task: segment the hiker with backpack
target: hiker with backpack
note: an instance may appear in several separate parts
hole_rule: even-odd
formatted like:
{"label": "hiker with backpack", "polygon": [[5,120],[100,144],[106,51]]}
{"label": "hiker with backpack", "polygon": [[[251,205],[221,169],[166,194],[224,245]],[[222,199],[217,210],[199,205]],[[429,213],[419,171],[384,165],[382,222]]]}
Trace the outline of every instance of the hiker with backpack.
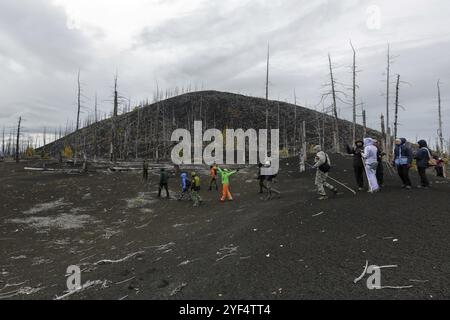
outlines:
{"label": "hiker with backpack", "polygon": [[[274,182],[275,184],[275,179],[277,176],[278,175],[271,173],[273,174],[268,174],[263,177],[265,177],[265,181],[264,186],[268,191],[268,195],[265,200],[271,200],[273,196],[273,193],[277,194],[279,198],[281,196],[281,192],[274,188],[273,187]],[[266,161],[264,166],[266,170],[270,170],[269,168],[271,167],[271,163],[270,161]]]}
{"label": "hiker with backpack", "polygon": [[331,162],[329,157],[322,149],[320,145],[316,145],[313,150],[316,154],[314,167],[316,170],[315,184],[316,184],[319,197],[319,200],[324,200],[329,199],[325,191],[325,188],[330,190],[336,195],[338,192],[337,188],[327,182],[328,174],[331,168]]}
{"label": "hiker with backpack", "polygon": [[191,177],[192,177],[191,188],[191,197],[194,202],[194,207],[195,207],[199,206],[202,202],[202,200],[199,193],[201,188],[201,181],[199,176],[194,172],[192,172]]}
{"label": "hiker with backpack", "polygon": [[362,153],[364,152],[364,142],[360,140],[359,140],[355,142],[355,146],[353,148],[349,145],[347,145],[347,153],[353,155],[353,164],[354,172],[359,192],[364,190],[364,165],[362,157]]}
{"label": "hiker with backpack", "polygon": [[160,177],[158,194],[158,198],[162,197],[161,196],[162,189],[164,188],[166,192],[166,197],[168,198],[170,197],[169,194],[168,186],[169,176],[165,169],[163,167],[160,172]]}
{"label": "hiker with backpack", "polygon": [[178,201],[180,201],[187,197],[188,197],[190,201],[192,199],[191,196],[190,192],[191,186],[191,182],[188,178],[188,174],[186,172],[182,172],[181,175],[182,191],[178,199]]}
{"label": "hiker with backpack", "polygon": [[221,202],[225,202],[228,197],[229,202],[234,200],[230,191],[230,186],[229,177],[238,172],[238,170],[235,170],[231,171],[228,169],[222,169],[218,166],[218,170],[221,176],[222,181],[223,189],[221,200]]}
{"label": "hiker with backpack", "polygon": [[383,159],[386,155],[387,154],[383,151],[379,141],[378,140],[374,140],[374,144],[377,149],[377,156],[378,166],[376,170],[376,176],[378,184],[380,188],[384,187],[384,170]]}
{"label": "hiker with backpack", "polygon": [[435,159],[433,158],[425,140],[418,141],[419,149],[416,154],[414,158],[415,158],[419,176],[420,180],[420,185],[418,185],[419,190],[421,188],[427,189],[431,185],[426,175],[426,171],[428,167],[437,165]]}
{"label": "hiker with backpack", "polygon": [[210,178],[209,191],[212,191],[212,186],[214,183],[216,190],[217,191],[218,191],[217,174],[217,166],[215,163],[211,166],[210,167]]}
{"label": "hiker with backpack", "polygon": [[364,161],[365,169],[369,185],[368,193],[374,193],[379,191],[379,187],[378,182],[376,175],[376,171],[378,166],[378,150],[375,145],[375,141],[371,138],[365,138],[364,141],[364,151],[362,155]]}
{"label": "hiker with backpack", "polygon": [[409,176],[409,172],[412,164],[413,156],[411,148],[407,145],[407,141],[404,137],[400,139],[396,139],[395,142],[394,158],[393,165],[397,168],[398,174],[401,179],[402,183],[403,183],[402,188],[409,190],[412,189],[412,184]]}

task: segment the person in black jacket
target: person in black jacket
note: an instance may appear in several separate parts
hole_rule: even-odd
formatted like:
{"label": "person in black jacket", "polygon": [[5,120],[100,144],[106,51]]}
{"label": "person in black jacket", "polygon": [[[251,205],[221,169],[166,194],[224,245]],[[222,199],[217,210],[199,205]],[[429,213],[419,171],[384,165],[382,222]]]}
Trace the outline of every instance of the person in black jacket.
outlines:
{"label": "person in black jacket", "polygon": [[350,145],[347,145],[347,152],[354,155],[353,164],[354,171],[357,184],[359,188],[358,190],[360,191],[364,190],[364,165],[362,157],[362,153],[364,152],[364,142],[362,141],[357,141],[356,140],[354,148],[350,147]]}
{"label": "person in black jacket", "polygon": [[165,169],[163,168],[161,169],[159,185],[158,197],[161,197],[161,192],[163,188],[165,189],[167,198],[169,198],[169,194],[168,185],[169,176]]}
{"label": "person in black jacket", "polygon": [[418,188],[427,188],[431,185],[428,179],[426,174],[426,170],[429,166],[429,162],[431,155],[431,153],[428,148],[427,143],[425,140],[419,140],[418,143],[420,149],[417,152],[415,156],[417,166],[420,179],[420,184]]}
{"label": "person in black jacket", "polygon": [[376,146],[378,150],[377,153],[377,157],[378,165],[376,175],[379,186],[382,187],[384,186],[384,171],[383,158],[386,154],[382,149],[380,144],[379,141],[376,140],[375,145]]}
{"label": "person in black jacket", "polygon": [[401,187],[409,190],[412,189],[412,184],[409,176],[409,172],[413,161],[413,156],[411,148],[406,144],[407,140],[404,138],[396,139],[396,144],[394,152],[394,165],[397,169],[399,175],[404,185]]}

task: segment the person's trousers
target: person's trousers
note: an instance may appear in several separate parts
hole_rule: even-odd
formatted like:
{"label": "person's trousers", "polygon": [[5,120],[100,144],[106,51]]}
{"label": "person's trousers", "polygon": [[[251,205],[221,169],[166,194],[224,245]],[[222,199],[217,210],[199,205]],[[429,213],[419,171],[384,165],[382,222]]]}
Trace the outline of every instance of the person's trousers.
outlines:
{"label": "person's trousers", "polygon": [[158,197],[161,197],[161,193],[163,188],[165,189],[167,197],[169,198],[169,194],[168,185],[167,183],[163,183],[159,185]]}
{"label": "person's trousers", "polygon": [[356,181],[357,184],[359,188],[363,188],[364,186],[364,167],[362,166],[354,166],[354,170]]}
{"label": "person's trousers", "polygon": [[259,181],[259,185],[260,191],[258,192],[263,193],[264,191],[262,190],[266,189],[267,191],[267,188],[264,183],[264,179],[261,179],[260,177]]}
{"label": "person's trousers", "polygon": [[379,190],[379,187],[376,174],[376,169],[373,169],[370,165],[366,164],[365,168],[366,170],[367,178],[369,183],[370,189],[371,190],[368,190],[373,192]]}
{"label": "person's trousers", "polygon": [[190,193],[189,190],[183,190],[178,199],[179,200],[183,200],[186,196],[189,200],[190,199],[192,198]]}
{"label": "person's trousers", "polygon": [[228,197],[228,200],[232,201],[233,199],[229,188],[229,184],[224,184],[223,187],[223,191],[221,201],[225,201]]}
{"label": "person's trousers", "polygon": [[429,187],[430,184],[426,174],[426,169],[428,168],[418,167],[418,171],[420,179],[421,185],[423,187]]}
{"label": "person's trousers", "polygon": [[384,183],[384,168],[383,163],[382,161],[378,163],[378,166],[376,172],[376,176],[378,183],[379,186],[382,186]]}
{"label": "person's trousers", "polygon": [[325,188],[326,188],[332,191],[334,191],[337,189],[332,185],[330,184],[326,181],[328,177],[328,173],[325,173],[319,170],[317,170],[316,174],[315,183],[317,188],[318,194],[322,196],[326,196]]}
{"label": "person's trousers", "polygon": [[198,206],[202,200],[200,196],[198,191],[192,190],[191,195],[194,202],[194,206]]}
{"label": "person's trousers", "polygon": [[409,170],[411,169],[407,166],[409,165],[399,165],[401,166],[397,166],[397,168],[398,174],[404,186],[408,186],[411,187],[412,185],[409,175]]}
{"label": "person's trousers", "polygon": [[276,193],[274,194],[280,195],[281,193],[281,192],[274,188],[273,187],[273,182],[271,181],[266,181],[266,189],[267,189],[269,194],[268,197],[269,198],[273,197],[272,196],[272,193]]}
{"label": "person's trousers", "polygon": [[436,176],[439,177],[444,177],[444,168],[442,167],[436,166],[435,168],[436,172]]}
{"label": "person's trousers", "polygon": [[216,190],[218,190],[217,178],[215,177],[211,177],[211,178],[209,186],[209,190],[212,190],[213,183],[215,186]]}

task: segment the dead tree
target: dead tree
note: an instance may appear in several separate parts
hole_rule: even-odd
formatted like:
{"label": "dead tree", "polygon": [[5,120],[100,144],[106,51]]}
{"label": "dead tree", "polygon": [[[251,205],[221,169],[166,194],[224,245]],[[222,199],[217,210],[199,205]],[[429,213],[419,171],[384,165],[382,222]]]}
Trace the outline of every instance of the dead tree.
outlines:
{"label": "dead tree", "polygon": [[269,72],[270,54],[270,46],[268,43],[267,52],[267,56],[266,75],[266,117],[266,129],[269,129],[269,87]]}
{"label": "dead tree", "polygon": [[294,136],[294,140],[293,145],[294,143],[293,149],[294,155],[296,155],[297,147],[297,101],[296,92],[294,88],[294,130],[293,128]]}
{"label": "dead tree", "polygon": [[118,76],[116,73],[114,80],[114,105],[111,129],[112,127],[111,134],[111,142],[110,157],[110,161],[114,163],[118,162],[117,161],[117,128],[118,106],[118,93],[117,86],[118,80]]}
{"label": "dead tree", "polygon": [[388,43],[387,53],[387,57],[386,78],[386,130],[385,149],[387,154],[390,155],[393,153],[392,136],[392,132],[390,124],[390,93],[391,75],[391,71],[392,57],[390,51],[390,46]]}
{"label": "dead tree", "polygon": [[437,83],[438,95],[438,122],[439,126],[438,130],[439,142],[440,155],[441,157],[444,151],[444,147],[443,130],[442,117],[441,100],[440,81],[439,79]]}
{"label": "dead tree", "polygon": [[397,139],[398,129],[398,120],[399,102],[399,95],[400,79],[400,75],[397,75],[396,90],[395,110],[395,114],[394,131],[394,140]]}
{"label": "dead tree", "polygon": [[80,120],[81,102],[81,85],[80,78],[81,70],[78,71],[77,84],[77,118],[75,136],[75,145],[74,162],[76,165],[78,155],[79,143],[78,133]]}
{"label": "dead tree", "polygon": [[2,136],[2,155],[5,156],[5,127],[3,127]]}
{"label": "dead tree", "polygon": [[384,116],[385,115],[381,114],[381,127],[382,137],[385,141],[386,137],[385,122]]}
{"label": "dead tree", "polygon": [[367,133],[367,122],[366,111],[364,108],[362,112],[363,120],[363,136],[366,137]]}
{"label": "dead tree", "polygon": [[356,141],[356,116],[357,118],[356,111],[356,106],[357,108],[356,99],[356,88],[357,90],[356,81],[356,77],[357,73],[356,66],[356,51],[351,41],[350,42],[350,43],[353,53],[352,76],[353,75],[352,80],[353,78],[352,93],[352,98],[353,114],[352,135],[352,145],[355,145]]}
{"label": "dead tree", "polygon": [[19,146],[20,134],[21,126],[21,122],[22,120],[20,116],[19,118],[17,134],[16,147],[15,153],[15,157],[16,163],[19,163],[20,159],[19,154],[20,151]]}
{"label": "dead tree", "polygon": [[300,154],[300,172],[302,173],[306,171],[306,165],[305,167],[307,155],[306,130],[306,121],[303,121],[302,124],[302,137],[301,142],[302,142]]}
{"label": "dead tree", "polygon": [[339,127],[339,121],[337,109],[337,105],[336,100],[337,102],[336,91],[336,84],[333,72],[333,70],[330,53],[329,55],[328,53],[329,66],[331,83],[330,82],[331,87],[332,99],[332,110],[334,117],[333,139],[333,141],[335,152],[339,153],[340,152],[340,148]]}

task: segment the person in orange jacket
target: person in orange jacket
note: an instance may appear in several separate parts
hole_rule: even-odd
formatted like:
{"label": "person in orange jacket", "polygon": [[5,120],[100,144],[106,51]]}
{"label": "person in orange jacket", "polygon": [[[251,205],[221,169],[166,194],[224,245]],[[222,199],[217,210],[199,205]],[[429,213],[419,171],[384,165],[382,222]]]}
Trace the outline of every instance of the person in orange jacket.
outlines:
{"label": "person in orange jacket", "polygon": [[215,186],[217,191],[218,191],[217,174],[218,169],[216,164],[214,164],[214,165],[210,167],[210,180],[209,191],[213,191],[212,190],[213,183]]}

